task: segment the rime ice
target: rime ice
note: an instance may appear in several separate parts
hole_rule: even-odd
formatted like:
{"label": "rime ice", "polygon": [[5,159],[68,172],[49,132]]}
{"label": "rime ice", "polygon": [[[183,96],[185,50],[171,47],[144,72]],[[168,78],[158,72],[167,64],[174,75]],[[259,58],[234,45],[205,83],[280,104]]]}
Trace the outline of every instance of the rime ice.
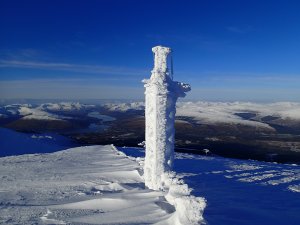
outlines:
{"label": "rime ice", "polygon": [[163,185],[164,181],[162,176],[165,172],[170,171],[173,165],[174,155],[174,143],[175,131],[174,127],[177,97],[185,97],[185,92],[190,91],[190,85],[179,82],[173,81],[172,74],[168,65],[169,57],[168,57],[171,52],[170,48],[159,46],[155,46],[152,50],[154,54],[154,67],[150,79],[144,81],[145,85],[145,106],[146,128],[146,151],[144,171],[145,184],[148,187],[155,190],[163,189]]}

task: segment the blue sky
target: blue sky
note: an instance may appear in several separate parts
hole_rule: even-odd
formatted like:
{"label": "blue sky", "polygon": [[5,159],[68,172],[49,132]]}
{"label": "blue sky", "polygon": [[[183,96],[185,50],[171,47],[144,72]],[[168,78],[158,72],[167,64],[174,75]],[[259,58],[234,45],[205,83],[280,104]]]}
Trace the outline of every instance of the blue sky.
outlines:
{"label": "blue sky", "polygon": [[131,0],[47,1],[12,1],[0,1],[0,98],[23,98],[108,99],[112,98],[125,99],[143,99],[142,79],[149,77],[153,62],[151,48],[156,45],[164,45],[173,48],[174,79],[192,84],[192,90],[186,98],[196,100],[231,101],[300,101],[300,1],[276,0],[272,1],[242,0],[157,1]]}

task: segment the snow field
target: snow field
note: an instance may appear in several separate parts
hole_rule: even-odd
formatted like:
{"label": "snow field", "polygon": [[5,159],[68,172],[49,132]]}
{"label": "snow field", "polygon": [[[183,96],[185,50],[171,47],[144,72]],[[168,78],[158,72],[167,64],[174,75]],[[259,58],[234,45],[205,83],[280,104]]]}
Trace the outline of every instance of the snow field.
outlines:
{"label": "snow field", "polygon": [[195,219],[199,212],[192,212],[200,208],[186,208],[188,202],[191,202],[188,190],[184,184],[182,189],[171,186],[179,182],[178,187],[181,187],[182,183],[173,177],[166,178],[166,182],[172,180],[169,190],[161,191],[155,191],[145,188],[142,172],[143,160],[139,158],[129,157],[112,146],[90,146],[75,148],[48,154],[33,154],[0,158],[0,224],[121,224],[197,224]]}

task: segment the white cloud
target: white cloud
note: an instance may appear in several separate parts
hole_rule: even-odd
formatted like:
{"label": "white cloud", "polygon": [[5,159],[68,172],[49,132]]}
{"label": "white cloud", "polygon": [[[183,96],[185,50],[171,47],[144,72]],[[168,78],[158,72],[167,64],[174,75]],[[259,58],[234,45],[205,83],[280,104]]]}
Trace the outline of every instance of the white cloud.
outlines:
{"label": "white cloud", "polygon": [[0,60],[0,67],[15,68],[21,68],[42,69],[62,71],[80,72],[85,73],[93,73],[111,75],[139,75],[147,73],[147,70],[136,69],[132,68],[116,67],[103,66],[97,65],[88,65],[76,64],[60,63],[42,62],[30,61],[8,60]]}

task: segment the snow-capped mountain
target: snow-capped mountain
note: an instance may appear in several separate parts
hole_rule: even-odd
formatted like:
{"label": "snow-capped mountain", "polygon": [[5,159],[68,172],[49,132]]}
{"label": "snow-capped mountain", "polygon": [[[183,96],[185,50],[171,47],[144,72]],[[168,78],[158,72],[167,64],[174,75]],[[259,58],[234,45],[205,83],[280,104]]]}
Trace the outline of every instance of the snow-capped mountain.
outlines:
{"label": "snow-capped mountain", "polygon": [[[176,150],[181,151],[185,149],[189,151],[198,150],[198,153],[204,154],[203,149],[209,149],[211,153],[228,157],[246,158],[282,162],[300,162],[300,135],[300,122],[299,117],[300,103],[282,102],[265,104],[261,103],[237,102],[179,102],[177,106],[176,127]],[[0,126],[19,131],[36,133],[53,132],[69,136],[82,144],[109,144],[113,143],[120,146],[136,146],[145,140],[144,127],[144,102],[110,103],[96,104],[92,105],[75,102],[62,102],[60,103],[22,104],[13,104],[0,106]]]}
{"label": "snow-capped mountain", "polygon": [[[290,102],[283,102],[263,104],[264,103],[236,102],[178,102],[176,116],[179,117],[189,117],[201,123],[216,124],[214,123],[235,124],[239,124],[248,126],[261,127],[269,129],[273,129],[267,122],[272,121],[275,123],[284,120],[293,120],[300,123],[300,103]],[[144,102],[134,102],[132,103],[106,104],[105,107],[111,111],[119,111],[124,112],[130,110],[144,110]]]}

